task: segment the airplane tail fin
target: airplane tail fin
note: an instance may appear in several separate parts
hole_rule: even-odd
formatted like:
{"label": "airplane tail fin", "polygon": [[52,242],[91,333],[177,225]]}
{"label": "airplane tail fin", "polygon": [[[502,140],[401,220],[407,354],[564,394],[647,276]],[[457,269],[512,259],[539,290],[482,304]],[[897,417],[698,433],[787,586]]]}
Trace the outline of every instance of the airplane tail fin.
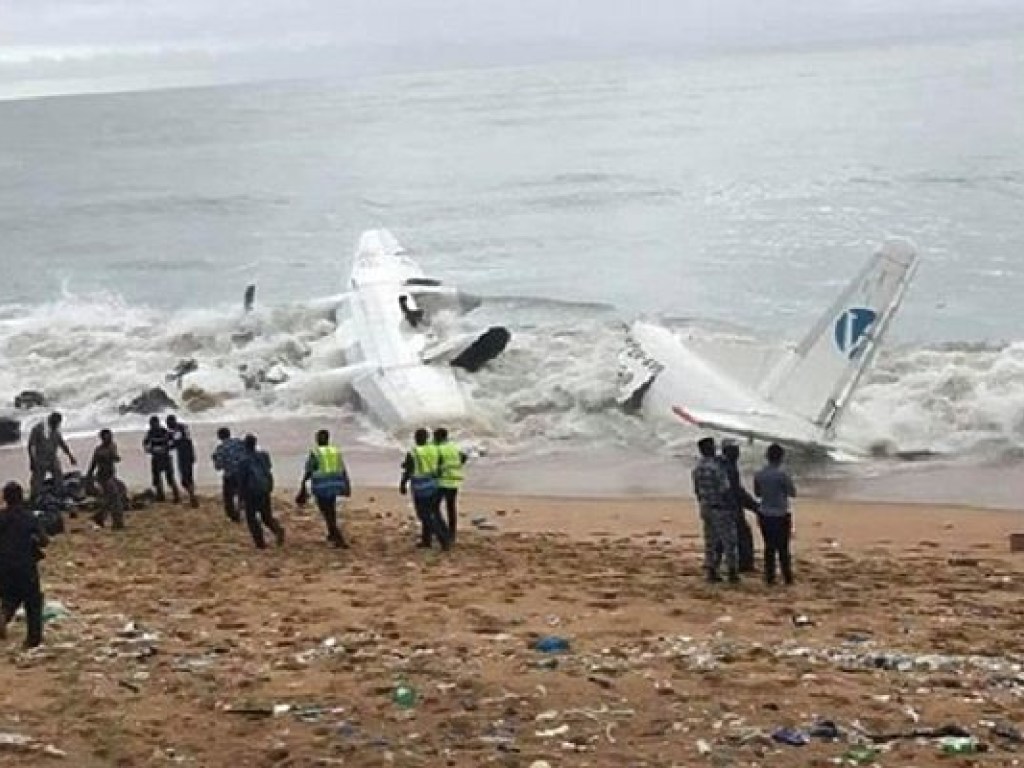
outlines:
{"label": "airplane tail fin", "polygon": [[765,399],[810,421],[822,429],[827,438],[833,437],[844,410],[863,374],[871,364],[917,268],[918,256],[913,244],[902,240],[891,240],[886,242],[813,327],[801,343],[778,363],[759,388],[759,394]]}

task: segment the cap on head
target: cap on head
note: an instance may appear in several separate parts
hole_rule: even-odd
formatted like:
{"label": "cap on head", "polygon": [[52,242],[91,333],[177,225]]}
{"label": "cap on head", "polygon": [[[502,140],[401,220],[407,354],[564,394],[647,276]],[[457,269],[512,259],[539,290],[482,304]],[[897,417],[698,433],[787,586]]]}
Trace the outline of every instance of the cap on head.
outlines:
{"label": "cap on head", "polygon": [[429,438],[429,433],[425,428],[420,428],[415,431],[414,435],[414,439],[417,445],[422,445],[426,444]]}
{"label": "cap on head", "polygon": [[7,483],[3,489],[3,499],[8,508],[22,504],[24,500],[24,492],[22,486],[18,483],[13,481]]}
{"label": "cap on head", "polygon": [[697,444],[698,450],[701,456],[708,457],[713,457],[715,454],[715,441],[713,437],[704,437],[699,440]]}
{"label": "cap on head", "polygon": [[443,442],[447,440],[449,436],[447,428],[440,427],[435,429],[433,433],[433,437],[436,442]]}
{"label": "cap on head", "polygon": [[325,429],[321,429],[316,432],[315,438],[317,445],[324,446],[328,445],[329,441],[329,431]]}

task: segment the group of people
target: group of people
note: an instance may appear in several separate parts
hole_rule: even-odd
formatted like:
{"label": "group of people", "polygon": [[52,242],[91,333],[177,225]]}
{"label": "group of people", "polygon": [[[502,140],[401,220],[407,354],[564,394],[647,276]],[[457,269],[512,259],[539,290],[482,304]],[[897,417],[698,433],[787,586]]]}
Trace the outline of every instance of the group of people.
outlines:
{"label": "group of people", "polygon": [[739,583],[741,573],[756,573],[753,533],[746,519],[747,510],[755,513],[764,543],[764,578],[766,583],[775,584],[777,564],[785,584],[792,584],[794,580],[790,547],[792,528],[792,513],[790,500],[796,496],[796,488],[788,472],[782,467],[785,451],[779,444],[771,444],[766,451],[766,465],[754,475],[754,493],[750,494],[743,485],[739,464],[740,452],[738,444],[732,440],[723,441],[722,454],[718,455],[714,438],[706,437],[698,441],[699,460],[692,471],[693,489],[698,501],[705,545],[704,566],[707,580],[713,583],[721,581],[720,567],[724,559],[728,582]]}

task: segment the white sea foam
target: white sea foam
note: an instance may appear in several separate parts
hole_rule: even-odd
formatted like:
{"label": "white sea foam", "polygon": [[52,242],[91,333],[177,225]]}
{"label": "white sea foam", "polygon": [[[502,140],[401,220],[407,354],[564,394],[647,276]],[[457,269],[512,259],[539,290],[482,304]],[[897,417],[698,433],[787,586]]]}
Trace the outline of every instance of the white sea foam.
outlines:
{"label": "white sea foam", "polygon": [[[41,307],[0,307],[0,401],[10,403],[21,389],[40,389],[66,414],[69,432],[92,430],[103,424],[125,429],[142,426],[142,417],[118,415],[118,407],[149,387],[162,386],[175,398],[181,395],[164,378],[180,360],[194,358],[200,367],[185,382],[225,399],[222,405],[191,419],[239,422],[254,418],[320,416],[352,420],[367,443],[391,446],[395,437],[378,432],[366,415],[356,415],[345,393],[310,382],[281,392],[271,387],[247,391],[238,370],[243,364],[253,370],[284,369],[295,379],[337,364],[339,351],[334,324],[321,309],[286,306],[259,311],[244,319],[239,307],[165,312],[127,304],[114,295],[67,296]],[[459,372],[480,416],[477,439],[493,451],[546,453],[600,446],[627,447],[635,451],[681,452],[687,450],[691,435],[673,421],[654,424],[623,414],[616,405],[617,356],[625,337],[625,327],[608,306],[538,301],[520,298],[485,302],[481,321],[504,319],[514,333],[508,350],[478,374]],[[844,427],[846,438],[866,446],[885,445],[890,451],[921,451],[998,456],[1024,449],[1024,342],[1004,345],[951,345],[887,349],[858,394]],[[757,376],[779,347],[742,331],[688,320],[669,323],[692,344],[712,351],[723,366],[740,376]],[[240,340],[239,331],[252,330],[252,341]]]}

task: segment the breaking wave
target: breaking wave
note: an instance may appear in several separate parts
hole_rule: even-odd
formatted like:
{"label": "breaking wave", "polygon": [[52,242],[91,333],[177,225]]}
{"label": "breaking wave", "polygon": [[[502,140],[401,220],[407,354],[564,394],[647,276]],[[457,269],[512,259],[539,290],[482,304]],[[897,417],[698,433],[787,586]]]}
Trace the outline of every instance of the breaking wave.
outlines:
{"label": "breaking wave", "polygon": [[[269,385],[248,390],[239,371],[285,374],[300,381],[305,373],[336,364],[339,352],[334,323],[326,310],[293,306],[266,308],[245,317],[239,307],[167,312],[127,304],[115,295],[67,295],[53,303],[34,307],[0,306],[0,402],[10,405],[18,391],[37,388],[66,413],[68,432],[92,431],[102,425],[118,428],[140,428],[143,417],[118,415],[118,407],[150,387],[161,386],[178,400],[182,394],[165,377],[183,360],[194,359],[199,368],[185,378],[185,387],[199,388],[211,397],[209,410],[189,416],[193,421],[243,421],[247,419],[319,416],[346,420],[368,443],[388,443],[395,437],[379,433],[340,392],[296,385],[284,393]],[[480,324],[500,322],[514,332],[508,350],[476,375],[459,372],[481,416],[480,438],[498,453],[545,453],[605,446],[671,453],[687,451],[691,435],[673,422],[653,424],[622,413],[616,405],[617,356],[626,336],[625,324],[608,305],[519,297],[487,298],[478,313]],[[1024,341],[1004,344],[941,344],[922,347],[888,347],[858,393],[844,427],[844,438],[889,452],[932,452],[997,458],[1024,452]],[[755,375],[777,349],[739,328],[683,319],[664,321],[691,343],[711,349],[721,365],[739,375]]]}

